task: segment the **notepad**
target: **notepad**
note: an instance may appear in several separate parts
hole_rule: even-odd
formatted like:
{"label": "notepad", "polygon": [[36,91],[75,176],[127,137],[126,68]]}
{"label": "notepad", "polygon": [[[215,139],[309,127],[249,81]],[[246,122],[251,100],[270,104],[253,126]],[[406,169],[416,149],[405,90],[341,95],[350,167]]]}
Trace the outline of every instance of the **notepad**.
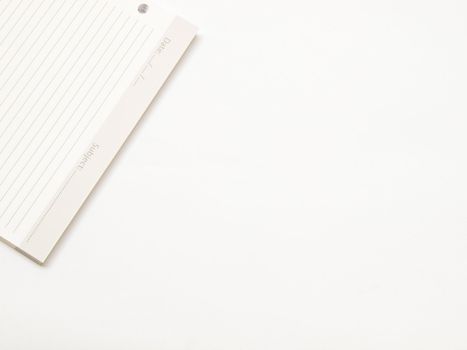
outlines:
{"label": "notepad", "polygon": [[152,1],[110,0],[0,0],[0,237],[4,241],[39,263],[43,263],[156,94],[196,34],[196,28],[183,19],[160,9]]}

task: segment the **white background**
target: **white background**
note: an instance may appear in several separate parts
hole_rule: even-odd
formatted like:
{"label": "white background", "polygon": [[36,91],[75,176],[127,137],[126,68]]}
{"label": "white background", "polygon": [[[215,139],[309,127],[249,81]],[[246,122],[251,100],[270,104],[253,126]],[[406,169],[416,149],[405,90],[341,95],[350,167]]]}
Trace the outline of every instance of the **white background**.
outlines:
{"label": "white background", "polygon": [[467,349],[467,104],[466,1],[456,0],[340,0],[318,1],[175,0],[164,2],[201,27],[199,36],[46,265],[40,268],[4,244],[0,245],[0,350],[98,350],[337,349]]}

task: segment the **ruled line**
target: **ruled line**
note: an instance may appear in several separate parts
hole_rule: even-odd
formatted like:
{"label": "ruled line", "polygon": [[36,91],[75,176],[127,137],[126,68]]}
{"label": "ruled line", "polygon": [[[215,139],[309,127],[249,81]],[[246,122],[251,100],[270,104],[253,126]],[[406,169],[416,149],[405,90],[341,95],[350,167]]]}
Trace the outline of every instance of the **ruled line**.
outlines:
{"label": "ruled line", "polygon": [[[78,47],[85,35],[83,35],[80,40],[71,52],[67,60],[64,61],[64,63],[61,68],[65,65],[70,57],[74,54],[74,50]],[[42,90],[42,92],[38,99],[35,101],[35,105],[38,102],[47,91],[47,89],[50,85],[53,80],[53,78],[46,89]],[[104,8],[105,6],[101,9],[101,10],[96,16],[94,20],[88,28],[85,34],[88,32]],[[3,195],[0,199],[1,202],[4,199],[6,195],[13,186],[15,182],[13,182],[8,189]],[[56,58],[54,62],[55,63],[61,55],[65,48],[66,47],[64,47]],[[5,176],[0,183],[0,186],[2,186],[7,177],[7,176]],[[24,107],[27,102],[27,99],[24,104],[21,106],[20,111]],[[39,82],[33,90],[34,91],[37,87],[41,81],[43,79],[40,79]],[[87,16],[86,16],[81,24],[87,19]],[[48,71],[54,65],[52,64],[49,68]],[[10,119],[13,121],[15,118]],[[3,132],[7,131],[6,130],[5,128]],[[3,135],[3,133],[0,137],[0,139]],[[10,123],[8,126],[12,123],[10,121]],[[8,172],[8,176],[9,175],[10,172]],[[46,75],[44,74],[43,78]],[[1,216],[3,216],[3,214],[0,215]]]}
{"label": "ruled line", "polygon": [[[75,46],[73,50],[71,50],[70,54],[67,58],[63,63],[58,71],[53,78],[49,83],[46,88],[44,88],[42,93],[29,110],[25,115],[25,116],[9,139],[0,152],[0,154],[3,152],[24,123],[24,122],[31,113],[37,104],[42,98],[43,95],[47,92],[50,86],[54,82],[56,77],[65,65],[69,65],[68,60],[76,53],[74,52],[81,43],[89,31],[92,27],[104,8],[104,6],[102,9],[96,16],[91,24]],[[88,42],[86,47],[77,58],[74,63],[70,65],[70,68],[68,72],[61,81],[48,100],[42,109],[40,113],[36,115],[36,118],[24,134],[20,141],[19,140],[14,149],[18,146],[32,126],[35,120],[39,119],[39,117],[60,88],[64,81],[68,79],[68,74],[73,70],[74,66],[79,60],[88,47],[92,44],[92,40]],[[23,156],[21,155],[10,169],[9,171],[0,182],[0,186],[2,186],[5,180],[9,175],[21,158]],[[3,164],[6,164],[13,154],[13,152],[11,152]],[[97,31],[101,29],[105,22],[103,21]],[[20,113],[18,111],[13,119]],[[31,143],[35,140],[33,139],[35,138],[31,139]],[[27,100],[20,109],[25,105]],[[47,118],[44,124],[49,119]],[[70,86],[75,82],[73,81]],[[29,148],[27,147],[24,152]],[[5,197],[3,196],[0,201]],[[78,76],[77,74],[74,79]],[[53,114],[51,113],[49,117]]]}
{"label": "ruled line", "polygon": [[[3,30],[3,29],[5,26],[14,15],[24,0],[20,0],[20,1],[17,5],[13,11],[10,15],[7,21],[6,20],[0,28],[0,31]],[[0,40],[0,44],[3,44],[4,39],[3,38],[1,42]]]}
{"label": "ruled line", "polygon": [[[1,139],[12,123],[15,119],[16,115],[21,111],[33,94],[34,92],[42,82],[54,65],[58,60],[61,56],[63,52],[68,46],[69,42],[68,41],[64,47],[61,50],[59,54],[58,54],[53,62],[39,80],[23,104],[15,115],[10,121],[0,136],[0,140]],[[87,18],[91,13],[95,9],[95,5],[84,18],[81,25],[85,22]],[[0,203],[2,201],[11,188],[11,185],[8,189],[0,199]],[[39,101],[43,95],[47,90],[45,88],[38,99]],[[7,177],[5,176],[0,183],[0,187],[3,184]],[[76,34],[79,29],[79,26],[74,32],[72,36]],[[0,164],[0,170],[1,170],[6,163]],[[57,44],[60,42],[64,34],[63,32],[62,37],[55,43]],[[22,91],[26,90],[26,86],[25,86]],[[51,51],[52,52],[53,48],[48,54],[49,56]],[[41,65],[44,63],[42,61]],[[0,215],[1,216],[4,214]]]}
{"label": "ruled line", "polygon": [[[65,128],[69,124],[65,123],[64,125],[53,141],[49,146],[40,159],[35,165],[31,172],[28,174],[27,179],[22,185],[14,197],[0,215],[2,218],[6,212],[18,195],[22,189],[36,169],[41,163],[52,147],[57,139],[61,136],[61,134]],[[113,58],[123,45],[136,25],[136,21],[126,35],[123,41],[121,42],[116,51],[115,51],[107,64],[108,65],[110,64]],[[92,105],[100,93],[104,89],[107,82],[112,76],[113,72],[111,73],[107,79],[100,89],[100,91],[91,103],[86,111],[83,115],[84,116],[85,114]],[[69,121],[73,117],[78,110],[81,104],[87,97],[92,89],[89,89],[86,94],[80,102],[77,107],[70,116]],[[94,85],[97,83],[104,72],[104,69],[99,75],[95,81]],[[28,164],[27,161],[24,168],[23,166],[22,172]],[[118,68],[119,63],[116,67],[115,65],[114,71]],[[59,151],[60,151],[61,147],[58,147]],[[39,177],[38,181],[41,179]],[[31,187],[34,188],[35,185]],[[4,198],[2,197],[0,201]]]}
{"label": "ruled line", "polygon": [[[3,84],[0,88],[0,90],[4,90],[3,89],[14,74],[15,73],[17,68],[22,64],[25,58],[29,57],[27,53],[26,53],[13,70],[9,77]],[[55,13],[49,20],[47,24],[45,29],[48,29],[49,26],[55,18],[58,13],[60,12],[60,6]],[[42,30],[44,31],[41,31],[34,44],[31,48],[31,51],[35,46],[35,44],[40,42],[41,37],[45,34],[46,30]],[[30,64],[26,65],[27,67],[20,79],[22,78],[24,74],[37,56],[33,57],[33,61]],[[50,41],[50,36],[49,38],[43,45],[39,51],[39,53],[43,51],[42,50],[48,42],[49,39]],[[0,76],[5,71],[6,67],[4,67],[0,73]],[[51,4],[54,4],[53,0]],[[46,17],[44,15],[43,19]],[[70,10],[72,9],[71,7]]]}
{"label": "ruled line", "polygon": [[[55,43],[39,66],[36,70],[37,73],[40,69],[45,62],[46,62],[50,55],[53,51],[58,45],[61,41],[71,26],[68,26],[66,30],[62,33],[58,40]],[[34,91],[45,77],[48,72],[53,68],[53,64],[57,61],[61,54],[68,45],[66,42],[66,45],[62,48],[60,52],[55,58],[54,63],[50,64],[48,69],[36,85],[32,90]],[[6,112],[7,114],[11,108],[16,102],[27,87],[29,87],[29,83],[35,78],[34,74],[25,85],[14,101]],[[81,11],[89,0],[87,0],[81,9],[75,15],[71,23],[73,23],[76,18],[81,14]],[[94,5],[85,17],[82,22],[83,23],[94,9],[95,5]],[[79,26],[75,31],[74,34],[79,30]],[[7,96],[4,101],[8,98],[8,94]],[[33,94],[31,93],[28,98]],[[9,91],[11,92],[14,88]],[[18,84],[20,80],[16,83]]]}
{"label": "ruled line", "polygon": [[[48,117],[44,120],[34,136],[30,139],[28,144],[21,154],[16,160],[5,177],[6,179],[9,175],[9,174],[17,165],[29,148],[31,144],[35,141],[38,135],[43,129],[43,128],[50,119],[60,103],[61,103],[75,82],[75,81],[81,74],[96,52],[107,36],[115,26],[122,13],[120,13],[99,43],[98,43],[96,47],[85,63],[71,81],[72,81],[52,110],[48,115]],[[26,136],[32,128],[34,124],[39,119],[38,117],[42,114],[62,85],[68,78],[68,74],[62,79],[62,80],[46,102],[41,110],[37,115],[37,118],[29,126],[12,149],[16,149],[23,141]],[[103,57],[107,52],[109,48],[119,34],[118,32],[111,41],[104,53],[98,61],[99,63]],[[74,66],[78,62],[82,55],[81,53],[71,66]],[[12,151],[4,162],[6,163],[14,153]],[[26,165],[31,160],[34,154],[27,160]],[[31,108],[27,114],[31,113],[33,108]],[[68,104],[70,104],[74,99],[73,97]],[[73,67],[71,67],[69,72],[72,72]],[[88,46],[89,47],[92,42],[90,42]],[[66,110],[66,106],[64,110]]]}
{"label": "ruled line", "polygon": [[110,6],[112,0],[0,0],[0,229],[22,241],[30,236],[34,229],[60,197],[77,172],[76,164],[81,152],[102,125],[124,92],[129,88],[140,67],[157,44],[157,38],[152,35],[155,30],[138,19],[137,8],[133,14],[118,3]]}
{"label": "ruled line", "polygon": [[[96,63],[91,71],[89,72],[87,77],[80,86],[75,92],[72,98],[65,107],[60,114],[63,115],[66,110],[71,104],[74,100],[74,99],[85,84],[90,76],[94,71],[113,43],[120,33],[119,31],[114,37],[107,47],[104,53],[101,57]],[[35,154],[33,154],[25,163],[25,165],[20,172],[24,171],[28,164],[32,159]],[[41,140],[40,145],[37,149],[41,149],[40,148],[46,139],[48,135],[47,133],[46,137],[45,137]],[[50,129],[50,130],[53,129],[58,121],[58,118],[56,121]],[[94,83],[95,84],[101,76],[98,76]],[[118,51],[119,47],[114,53],[114,56]],[[112,58],[108,63],[109,65],[111,61],[113,57]],[[128,20],[129,19],[124,23],[126,24]],[[54,109],[59,105],[57,104],[55,108]],[[83,99],[81,102],[83,102],[84,98]],[[123,43],[120,44],[123,45]],[[103,74],[103,72],[100,73]],[[70,118],[72,117],[71,115]],[[37,132],[36,135],[38,134]]]}
{"label": "ruled line", "polygon": [[[55,197],[52,202],[52,205],[49,206],[46,212],[42,215],[40,219],[36,224],[35,226],[39,225],[52,208],[54,204],[60,197],[71,181],[78,171],[76,167],[71,174],[67,179]],[[25,242],[29,242],[35,233],[34,230],[31,230],[26,239]],[[19,226],[20,225],[17,225],[14,231],[15,233]]]}
{"label": "ruled line", "polygon": [[[14,105],[24,91],[28,86],[31,81],[37,76],[34,75],[40,71],[40,69],[37,69],[33,76],[29,80],[24,86],[22,90],[18,94],[16,98],[5,113],[4,116],[6,116],[10,110]],[[39,65],[39,67],[43,67],[42,66],[48,58],[52,52],[57,46],[65,34],[67,30],[61,34],[58,40],[53,47],[49,51],[46,56]],[[0,107],[6,101],[11,93],[16,87],[24,76],[27,71],[31,65],[29,65],[22,75],[17,81],[15,85],[11,88],[5,99],[0,103]],[[67,12],[55,29],[41,48],[40,52],[42,52],[42,49],[47,45],[48,41],[52,38],[56,31],[60,26],[66,18]],[[86,2],[81,8],[70,23],[74,23],[74,21],[80,13],[81,11],[89,0],[86,0]],[[53,67],[49,64],[49,68]],[[41,56],[36,55],[36,58]],[[67,29],[72,27],[68,26]],[[0,123],[1,121],[4,119],[0,119]]]}
{"label": "ruled line", "polygon": [[[4,41],[8,38],[11,33],[16,27],[20,21],[24,16],[33,2],[35,0],[31,0],[29,4],[26,7],[15,23],[10,29],[6,36],[3,39],[1,43],[0,41],[0,45],[2,45]],[[23,1],[25,0],[21,0],[21,2]]]}
{"label": "ruled line", "polygon": [[8,8],[9,6],[12,2],[11,1],[9,2],[8,3],[5,7],[0,14],[0,17],[3,15]]}
{"label": "ruled line", "polygon": [[[0,58],[0,62],[4,58],[19,37],[19,36],[24,33],[21,30],[16,37],[11,42],[9,48],[4,51],[2,56]],[[28,20],[24,26],[26,27],[30,25],[29,24],[34,17],[34,13],[40,9],[46,0],[42,0],[42,1],[39,5],[36,10],[31,13],[31,15]],[[28,5],[31,5],[34,0],[32,0],[30,4]],[[28,9],[26,7],[25,14]],[[7,38],[9,34],[5,37]]]}
{"label": "ruled line", "polygon": [[[79,125],[91,107],[100,95],[103,90],[128,53],[137,41],[138,37],[143,31],[145,29],[144,25],[140,32],[133,41],[130,47],[126,51],[105,82],[100,90],[91,103],[70,132],[67,135],[64,142],[60,146],[52,159],[31,188],[31,189],[21,202],[8,221],[7,226],[10,224],[14,217],[21,208],[25,201],[42,178],[59,153],[62,148]],[[26,216],[49,183],[54,177],[56,172],[72,150],[74,146],[79,140],[85,129],[78,137],[75,142],[67,153],[63,158],[61,162],[56,168],[53,174],[42,188],[40,192],[36,197],[24,216]],[[125,72],[125,69],[113,87],[109,92],[91,119],[92,120],[96,116],[111,94]],[[23,219],[23,217],[17,226],[18,228]],[[129,32],[133,31],[136,21],[135,24]],[[63,127],[59,134],[60,135],[64,128]],[[140,51],[138,51],[135,55]],[[131,60],[129,64],[131,64]]]}
{"label": "ruled line", "polygon": [[[41,217],[40,219],[35,226],[37,226],[47,215],[53,207],[55,203],[60,197],[71,181],[76,174],[78,170],[76,167],[64,183],[55,197],[52,202],[52,203]],[[31,230],[31,231],[24,242],[29,242],[30,240],[34,234],[34,230]],[[19,226],[19,223],[15,228],[14,232],[16,231]]]}
{"label": "ruled line", "polygon": [[[57,140],[69,123],[65,123],[52,142],[39,160],[35,165],[32,170],[27,176],[26,180],[22,184],[20,188],[9,202],[7,206],[0,215],[0,217],[3,217],[10,207],[13,202],[20,193],[31,177],[37,168],[42,162],[54,145]],[[99,93],[95,97],[84,113],[81,117],[76,125],[79,123],[92,106],[105,87],[107,83],[121,63],[125,57],[124,55],[121,59],[100,89]],[[57,152],[35,183],[31,188],[30,192],[25,196],[19,207],[15,211],[14,216],[24,202],[40,180],[45,172],[47,171],[50,165],[63,146],[63,145],[59,147]],[[136,22],[135,22],[122,41],[115,52],[112,54],[107,66],[110,65],[114,57],[124,44],[126,43],[129,36],[136,26]],[[68,119],[71,120],[78,110],[81,105],[87,98],[92,89],[91,87],[78,104],[78,105]],[[102,70],[96,79],[93,85],[94,86],[100,79],[105,70]],[[11,217],[7,224],[8,226],[12,219]],[[134,42],[139,38],[135,37]],[[68,135],[65,140],[66,141],[70,135]],[[75,130],[76,126],[72,129]],[[28,164],[26,161],[26,167]]]}
{"label": "ruled line", "polygon": [[[60,167],[73,149],[79,141],[82,136],[105,103],[120,81],[131,64],[144,46],[145,42],[153,33],[153,28],[150,32],[146,38],[130,60],[125,68],[115,83],[112,88],[103,100],[98,109],[91,118],[88,122],[85,127],[81,132],[78,137],[70,148],[54,171],[52,175],[35,198],[29,207],[16,225],[13,231],[15,232],[24,220],[35,204],[47,186],[54,177]],[[8,225],[10,224],[14,217],[21,208],[18,208],[9,220]],[[126,56],[137,40],[135,40],[130,48],[126,51],[125,56]],[[144,26],[138,35],[138,36],[142,33],[145,28]],[[23,205],[24,200],[20,205],[20,207]]]}
{"label": "ruled line", "polygon": [[[26,36],[22,43],[22,45],[21,43],[13,56],[12,56],[7,64],[3,66],[3,68],[0,72],[0,76],[2,75],[4,71],[8,68],[10,64],[16,56],[20,50],[24,47],[25,43],[29,41],[29,36]],[[30,33],[34,33],[39,25],[43,22],[41,21],[46,18],[46,16],[42,16],[41,18],[36,24],[33,29],[31,29]],[[0,59],[1,61],[6,54],[6,53],[11,47],[16,40],[22,33],[21,31],[18,35],[7,50]],[[53,1],[52,1],[49,6],[44,13],[48,13],[48,12],[54,3]],[[27,24],[27,26],[34,16],[34,11]],[[38,11],[42,5],[46,0],[43,0],[42,2],[37,9]],[[4,86],[8,83],[9,79],[4,82]],[[27,55],[23,56],[26,57]],[[11,79],[11,74],[10,77]]]}

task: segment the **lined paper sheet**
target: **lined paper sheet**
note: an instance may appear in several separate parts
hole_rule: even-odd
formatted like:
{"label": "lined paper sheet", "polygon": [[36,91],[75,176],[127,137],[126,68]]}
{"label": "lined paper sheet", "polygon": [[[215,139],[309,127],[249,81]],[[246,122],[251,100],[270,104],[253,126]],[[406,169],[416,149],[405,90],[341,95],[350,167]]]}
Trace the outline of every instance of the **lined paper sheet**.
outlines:
{"label": "lined paper sheet", "polygon": [[140,19],[138,10],[130,11],[116,1],[84,0],[0,0],[0,232],[11,241],[21,241],[29,234],[67,180],[72,174],[83,153],[92,145],[93,137],[156,46],[169,19],[162,17],[158,27],[149,25]]}

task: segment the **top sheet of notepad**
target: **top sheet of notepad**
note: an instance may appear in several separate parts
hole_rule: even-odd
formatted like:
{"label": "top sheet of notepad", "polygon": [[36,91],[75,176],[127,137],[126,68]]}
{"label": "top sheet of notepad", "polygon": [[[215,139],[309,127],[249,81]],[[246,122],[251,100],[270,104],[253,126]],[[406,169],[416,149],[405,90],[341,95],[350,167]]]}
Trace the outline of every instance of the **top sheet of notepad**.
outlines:
{"label": "top sheet of notepad", "polygon": [[20,242],[29,234],[67,180],[81,155],[91,142],[93,136],[117,103],[160,38],[173,16],[158,11],[147,18],[133,1],[67,0],[0,0],[0,235],[12,242]]}

